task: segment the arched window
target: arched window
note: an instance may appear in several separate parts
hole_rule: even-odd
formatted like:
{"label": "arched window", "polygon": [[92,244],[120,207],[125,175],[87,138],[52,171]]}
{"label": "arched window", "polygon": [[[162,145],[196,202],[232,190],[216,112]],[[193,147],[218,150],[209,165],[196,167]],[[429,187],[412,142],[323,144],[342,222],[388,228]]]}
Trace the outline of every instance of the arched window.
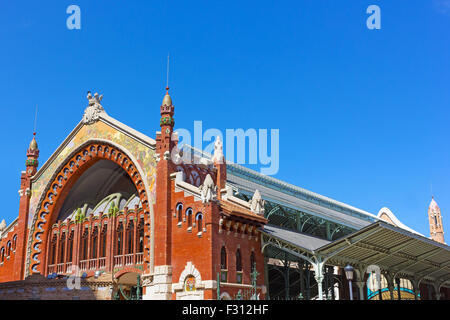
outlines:
{"label": "arched window", "polygon": [[250,268],[251,272],[254,272],[256,266],[255,255],[253,251],[252,252],[250,258]]}
{"label": "arched window", "polygon": [[225,247],[223,246],[221,249],[220,263],[221,273],[221,282],[227,282],[227,255]]}
{"label": "arched window", "polygon": [[183,205],[182,203],[178,203],[176,207],[176,212],[178,219],[178,225],[181,225],[182,221],[182,215]]}
{"label": "arched window", "polygon": [[236,254],[236,277],[237,283],[242,283],[242,262],[240,249],[237,249]]}
{"label": "arched window", "polygon": [[223,246],[221,250],[221,269],[226,270],[227,268],[227,255],[225,247]]}
{"label": "arched window", "polygon": [[60,240],[60,245],[59,250],[60,248],[59,257],[59,263],[63,263],[64,261],[64,255],[65,249],[66,237],[65,233],[66,232],[62,233]]}
{"label": "arched window", "polygon": [[81,260],[86,260],[88,259],[87,255],[88,247],[88,230],[86,227],[85,231],[82,236],[82,244],[81,248],[82,252],[81,256]]}
{"label": "arched window", "polygon": [[100,256],[102,257],[106,257],[106,251],[107,229],[107,225],[104,225],[103,229],[101,233],[101,245]]}
{"label": "arched window", "polygon": [[236,271],[242,271],[242,265],[241,254],[240,249],[237,249],[236,254]]}
{"label": "arched window", "polygon": [[193,210],[190,208],[189,207],[186,211],[186,217],[188,225],[188,231],[191,231],[192,227],[192,214]]}
{"label": "arched window", "polygon": [[134,224],[133,220],[131,220],[128,225],[127,232],[127,245],[126,243],[127,254],[132,254],[134,249],[133,247],[134,245],[133,240],[134,242]]}
{"label": "arched window", "polygon": [[203,216],[201,212],[197,213],[196,217],[197,229],[198,235],[201,235],[202,234],[203,224]]}
{"label": "arched window", "polygon": [[91,240],[92,246],[91,244],[92,251],[91,255],[92,259],[96,259],[97,258],[98,242],[98,229],[99,228],[95,227],[92,233]]}
{"label": "arched window", "polygon": [[7,244],[7,257],[9,257],[11,252],[11,248],[12,244],[11,241],[8,241]]}
{"label": "arched window", "polygon": [[72,230],[68,238],[68,255],[66,259],[66,262],[72,262],[73,258],[73,243],[74,231]]}
{"label": "arched window", "polygon": [[17,250],[16,249],[17,243],[17,235],[18,234],[14,235],[13,240],[13,251]]}
{"label": "arched window", "polygon": [[139,239],[138,237],[139,248],[138,252],[143,252],[144,250],[144,220],[142,217],[138,226],[138,231]]}
{"label": "arched window", "polygon": [[1,262],[3,263],[4,262],[5,254],[5,249],[3,246],[1,249]]}
{"label": "arched window", "polygon": [[117,229],[117,235],[116,240],[117,238],[116,247],[116,255],[122,255],[123,235],[123,227],[122,223],[120,223]]}
{"label": "arched window", "polygon": [[55,262],[56,250],[56,239],[57,241],[56,235],[54,235],[51,241],[50,246],[51,250],[50,248],[51,255],[50,253],[50,265],[54,265],[56,261]]}

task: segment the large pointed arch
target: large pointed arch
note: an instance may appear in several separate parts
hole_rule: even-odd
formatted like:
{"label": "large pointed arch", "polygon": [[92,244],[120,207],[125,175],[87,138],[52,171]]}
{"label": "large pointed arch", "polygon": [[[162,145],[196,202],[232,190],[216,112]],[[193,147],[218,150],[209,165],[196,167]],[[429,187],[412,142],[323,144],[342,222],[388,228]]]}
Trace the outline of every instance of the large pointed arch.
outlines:
{"label": "large pointed arch", "polygon": [[121,147],[116,144],[106,140],[99,139],[97,140],[88,140],[68,156],[64,162],[57,169],[50,180],[41,196],[30,227],[28,243],[26,271],[27,275],[44,272],[48,233],[51,229],[52,224],[56,221],[59,210],[73,185],[84,172],[99,160],[106,160],[114,162],[122,168],[130,178],[135,186],[144,211],[144,232],[146,241],[144,241],[144,272],[149,268],[152,269],[153,243],[149,235],[153,236],[153,209],[152,205],[149,201],[149,190],[144,177],[144,173],[132,155]]}

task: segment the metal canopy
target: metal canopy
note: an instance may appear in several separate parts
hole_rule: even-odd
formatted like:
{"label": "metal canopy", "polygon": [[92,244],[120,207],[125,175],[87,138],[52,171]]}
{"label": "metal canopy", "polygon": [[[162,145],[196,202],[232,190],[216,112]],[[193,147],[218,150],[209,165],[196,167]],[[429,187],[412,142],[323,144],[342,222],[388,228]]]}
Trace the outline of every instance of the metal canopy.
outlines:
{"label": "metal canopy", "polygon": [[268,240],[268,237],[274,237],[286,243],[284,245],[289,245],[297,247],[301,250],[313,254],[315,250],[331,242],[329,241],[308,235],[276,226],[272,225],[265,225],[261,231],[264,235],[269,236],[265,239]]}
{"label": "metal canopy", "polygon": [[340,239],[331,242],[300,233],[269,225],[265,226],[262,232],[264,246],[271,245],[312,262],[319,261],[323,263],[344,267],[348,263],[363,271],[370,265],[376,265],[393,276],[413,279],[419,281],[426,279],[431,281],[440,286],[450,280],[450,247],[414,233],[381,221],[377,221],[366,227]]}
{"label": "metal canopy", "polygon": [[366,267],[370,265],[377,265],[382,269],[396,276],[412,277],[418,280],[422,279],[426,279],[437,282],[441,284],[450,280],[450,247],[432,240],[384,222],[378,221],[354,233],[333,242],[318,249],[317,252],[330,263],[342,266],[348,263],[352,263],[362,267]]}

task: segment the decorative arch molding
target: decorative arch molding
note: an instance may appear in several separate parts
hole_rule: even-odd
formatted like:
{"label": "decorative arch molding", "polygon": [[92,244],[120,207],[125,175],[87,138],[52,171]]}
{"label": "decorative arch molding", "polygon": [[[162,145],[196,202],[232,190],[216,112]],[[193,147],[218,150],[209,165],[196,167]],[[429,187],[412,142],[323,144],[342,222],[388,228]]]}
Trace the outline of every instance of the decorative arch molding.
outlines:
{"label": "decorative arch molding", "polygon": [[26,270],[26,276],[35,273],[44,273],[43,267],[45,259],[47,239],[51,226],[55,221],[58,209],[61,206],[71,187],[86,170],[99,160],[107,160],[112,161],[121,167],[128,175],[137,189],[144,213],[144,233],[146,236],[146,241],[144,241],[144,267],[145,271],[149,265],[151,273],[153,269],[154,243],[153,239],[154,233],[153,205],[149,202],[149,189],[143,172],[135,158],[127,150],[111,141],[102,139],[90,139],[81,145],[68,156],[55,171],[41,195],[38,205],[33,215],[33,220],[31,224],[27,247]]}
{"label": "decorative arch molding", "polygon": [[184,286],[184,282],[187,276],[191,275],[195,277],[197,288],[201,283],[202,281],[200,273],[195,267],[190,260],[186,265],[185,268],[181,274],[179,278],[178,286],[179,288]]}
{"label": "decorative arch molding", "polygon": [[126,267],[122,269],[114,274],[114,278],[117,279],[118,279],[122,276],[127,273],[137,273],[141,275],[143,274],[143,271],[139,269],[131,267]]}
{"label": "decorative arch molding", "polygon": [[221,300],[232,300],[232,298],[228,292],[223,292],[222,294],[221,292],[220,299]]}
{"label": "decorative arch molding", "polygon": [[[178,283],[174,283],[172,287],[175,294],[176,292],[176,299],[187,300],[199,300],[203,299],[204,295],[204,289],[209,289],[214,288],[215,282],[211,281],[202,281],[200,272],[197,269],[192,263],[191,261],[188,261],[184,269],[180,275]],[[195,291],[189,291],[191,292],[184,291],[185,280],[192,275],[195,279]]]}

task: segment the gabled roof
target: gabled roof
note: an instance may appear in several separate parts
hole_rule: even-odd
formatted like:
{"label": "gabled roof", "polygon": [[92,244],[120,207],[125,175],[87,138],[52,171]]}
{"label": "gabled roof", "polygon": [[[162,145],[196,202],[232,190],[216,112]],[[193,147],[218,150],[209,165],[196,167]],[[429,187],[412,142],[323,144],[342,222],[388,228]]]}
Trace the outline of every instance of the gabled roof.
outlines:
{"label": "gabled roof", "polygon": [[[124,124],[110,116],[104,111],[99,113],[98,121],[105,123],[124,134],[129,136],[147,146],[152,149],[155,149],[156,145],[156,141],[153,139]],[[63,141],[60,145],[40,168],[34,176],[32,180],[36,180],[48,167],[57,157],[72,140],[83,127],[87,125],[81,120],[75,127],[71,132]]]}

